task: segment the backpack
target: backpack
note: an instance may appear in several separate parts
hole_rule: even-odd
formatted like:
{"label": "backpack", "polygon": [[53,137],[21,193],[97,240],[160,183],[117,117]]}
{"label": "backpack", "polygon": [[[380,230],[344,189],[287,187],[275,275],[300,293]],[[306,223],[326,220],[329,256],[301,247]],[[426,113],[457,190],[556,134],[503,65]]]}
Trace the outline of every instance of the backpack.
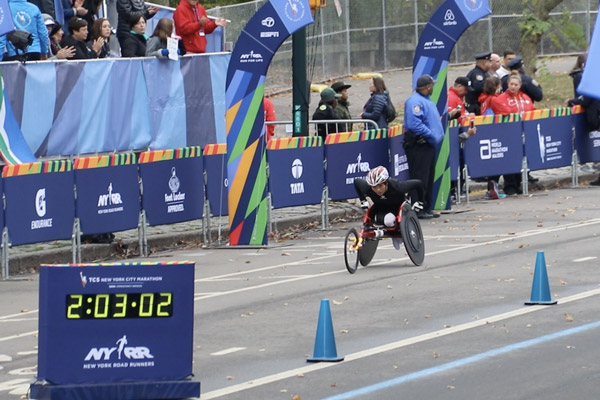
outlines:
{"label": "backpack", "polygon": [[386,114],[386,120],[389,124],[390,123],[395,120],[396,116],[397,118],[397,113],[396,109],[391,100],[391,98],[388,93],[387,97]]}

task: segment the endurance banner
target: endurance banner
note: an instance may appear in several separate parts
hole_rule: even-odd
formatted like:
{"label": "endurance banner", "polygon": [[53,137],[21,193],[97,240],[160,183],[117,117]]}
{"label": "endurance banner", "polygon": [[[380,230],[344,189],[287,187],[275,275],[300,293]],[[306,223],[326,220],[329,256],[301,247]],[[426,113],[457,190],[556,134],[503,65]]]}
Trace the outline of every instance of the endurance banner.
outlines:
{"label": "endurance banner", "polygon": [[[435,12],[421,34],[413,62],[413,88],[415,88],[418,77],[424,74],[429,74],[437,80],[431,99],[436,104],[443,121],[443,126],[447,125],[447,71],[450,55],[456,43],[465,30],[477,21],[491,13],[491,9],[487,0],[446,0]],[[435,170],[432,200],[434,204],[433,209],[450,209],[450,170],[449,165],[450,137],[446,126],[446,134],[438,153]]]}
{"label": "endurance banner", "polygon": [[230,60],[226,83],[226,99],[227,171],[230,185],[228,202],[229,208],[230,245],[263,245],[267,243],[267,219],[268,215],[266,196],[267,190],[264,112],[263,106],[264,86],[267,71],[273,56],[285,39],[299,29],[313,22],[312,14],[307,0],[271,0],[263,5],[252,17],[241,32]]}

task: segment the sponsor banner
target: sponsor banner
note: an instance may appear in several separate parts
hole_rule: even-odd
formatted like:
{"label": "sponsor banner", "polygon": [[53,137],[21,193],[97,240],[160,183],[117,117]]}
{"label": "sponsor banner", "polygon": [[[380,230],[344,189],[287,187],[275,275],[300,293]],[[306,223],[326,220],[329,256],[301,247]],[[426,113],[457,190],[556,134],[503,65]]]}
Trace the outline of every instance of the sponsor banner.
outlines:
{"label": "sponsor banner", "polygon": [[62,160],[31,163],[5,166],[3,172],[4,193],[6,202],[5,215],[10,241],[14,245],[69,239],[72,237],[75,212],[75,202],[73,189],[74,179],[70,161]]}
{"label": "sponsor banner", "polygon": [[587,124],[585,113],[581,112],[572,115],[572,119],[575,130],[575,146],[578,157],[578,161],[581,163],[594,162],[600,161],[600,131],[598,130],[590,131]]}
{"label": "sponsor banner", "polygon": [[470,177],[474,178],[516,173],[520,172],[522,168],[523,154],[523,147],[521,131],[522,124],[519,120],[515,122],[501,123],[481,125],[476,124],[478,129],[477,134],[465,142],[464,147],[464,155]]}
{"label": "sponsor banner", "polygon": [[120,264],[62,265],[42,265],[40,269],[40,301],[39,326],[38,377],[55,385],[125,382],[142,382],[186,379],[192,372],[193,330],[193,301],[194,263],[188,263],[127,263]]}
{"label": "sponsor banner", "polygon": [[[450,181],[456,181],[460,173],[460,152],[462,151],[460,148],[459,133],[460,135],[461,128],[458,123],[458,120],[453,120],[449,122],[448,128],[450,152],[449,153],[449,157]],[[468,129],[468,121],[467,126],[462,129]]]}
{"label": "sponsor banner", "polygon": [[[267,153],[267,158],[269,165],[269,184],[273,208],[279,208],[311,204],[317,204],[321,203],[324,184],[324,146],[316,146],[294,147],[293,142],[307,142],[304,137],[286,139],[274,139],[270,141]],[[273,149],[284,145],[276,143],[270,143],[281,140],[286,142],[287,148]],[[312,140],[318,144],[320,140]]]}
{"label": "sponsor banner", "polygon": [[525,136],[525,154],[527,158],[528,168],[532,170],[537,170],[555,168],[571,165],[573,149],[573,143],[572,118],[568,108],[536,110],[538,112],[527,112],[523,117],[523,129]]}
{"label": "sponsor banner", "polygon": [[[326,137],[325,154],[327,161],[327,169],[325,173],[325,181],[329,191],[329,197],[333,200],[341,200],[358,197],[353,182],[356,177],[364,178],[371,169],[379,165],[388,166],[389,164],[387,135],[384,130],[380,130],[376,133],[366,131],[331,134]],[[379,135],[378,139],[365,139],[366,136]]]}
{"label": "sponsor banner", "polygon": [[134,153],[107,156],[88,157],[76,159],[74,163],[75,179],[75,184],[77,188],[76,215],[80,220],[80,226],[83,234],[95,234],[127,230],[137,228],[140,209],[140,197],[137,166]]}
{"label": "sponsor banner", "polygon": [[406,153],[403,146],[404,135],[396,135],[394,136],[390,136],[388,140],[391,159],[388,170],[391,177],[401,181],[405,181],[410,179],[410,175],[409,170]]}
{"label": "sponsor banner", "polygon": [[204,147],[203,156],[203,162],[206,179],[205,185],[206,187],[206,197],[209,203],[210,212],[212,216],[221,216],[228,215],[228,189],[229,183],[227,175],[226,162],[226,154],[227,152],[225,144],[210,144]]}
{"label": "sponsor banner", "polygon": [[142,204],[149,225],[153,226],[158,225],[175,223],[203,218],[204,193],[203,166],[200,147],[187,148],[170,150],[160,150],[140,153],[139,170],[143,185]]}
{"label": "sponsor banner", "polygon": [[[2,229],[5,227],[4,212],[0,212],[0,229]],[[4,194],[3,184],[3,180],[4,179],[0,178],[0,198],[3,198]]]}

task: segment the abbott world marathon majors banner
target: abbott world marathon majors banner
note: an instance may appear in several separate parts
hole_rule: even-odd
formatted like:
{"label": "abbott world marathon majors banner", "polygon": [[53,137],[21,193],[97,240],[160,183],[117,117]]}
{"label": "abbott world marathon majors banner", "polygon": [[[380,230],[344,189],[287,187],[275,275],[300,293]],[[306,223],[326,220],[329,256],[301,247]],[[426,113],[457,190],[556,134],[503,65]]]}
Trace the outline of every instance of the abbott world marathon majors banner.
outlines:
{"label": "abbott world marathon majors banner", "polygon": [[424,74],[429,74],[437,80],[431,99],[436,104],[446,130],[446,135],[438,151],[435,170],[432,200],[434,204],[434,209],[450,209],[450,168],[449,164],[450,142],[447,125],[447,71],[450,55],[456,43],[465,30],[477,21],[491,13],[491,9],[487,0],[446,0],[436,11],[428,22],[421,35],[417,47],[413,63],[413,89],[415,88],[418,77]]}
{"label": "abbott world marathon majors banner", "polygon": [[273,0],[264,4],[247,23],[240,35],[230,59],[226,82],[226,101],[227,171],[229,186],[228,202],[230,233],[230,245],[263,245],[267,243],[268,205],[266,196],[267,192],[264,111],[263,107],[264,85],[267,71],[273,56],[284,40],[297,30],[314,21],[307,0]]}

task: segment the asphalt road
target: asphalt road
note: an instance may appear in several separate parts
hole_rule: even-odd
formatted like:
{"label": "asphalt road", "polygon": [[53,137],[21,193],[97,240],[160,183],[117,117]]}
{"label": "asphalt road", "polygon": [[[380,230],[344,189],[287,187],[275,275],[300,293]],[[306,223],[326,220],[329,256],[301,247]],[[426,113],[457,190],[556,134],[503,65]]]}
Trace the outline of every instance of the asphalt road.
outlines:
{"label": "asphalt road", "polygon": [[[293,239],[264,248],[202,248],[158,254],[154,260],[192,260],[196,262],[194,372],[202,384],[202,399],[479,399],[574,399],[595,398],[600,384],[598,299],[600,294],[599,246],[600,204],[597,188],[583,187],[542,192],[495,201],[480,200],[461,205],[439,219],[422,222],[427,252],[424,265],[417,267],[387,239],[381,242],[372,264],[348,275],[343,262],[343,236],[348,228],[359,224],[355,221],[335,223],[332,230],[303,232],[287,235]],[[0,283],[0,399],[17,399],[26,394],[28,383],[34,379],[37,360],[37,275]],[[307,363],[305,359],[313,354],[320,300],[329,299],[337,352],[346,359],[339,363]],[[559,303],[552,306],[524,306],[530,298],[537,251],[544,251],[552,297]]]}

